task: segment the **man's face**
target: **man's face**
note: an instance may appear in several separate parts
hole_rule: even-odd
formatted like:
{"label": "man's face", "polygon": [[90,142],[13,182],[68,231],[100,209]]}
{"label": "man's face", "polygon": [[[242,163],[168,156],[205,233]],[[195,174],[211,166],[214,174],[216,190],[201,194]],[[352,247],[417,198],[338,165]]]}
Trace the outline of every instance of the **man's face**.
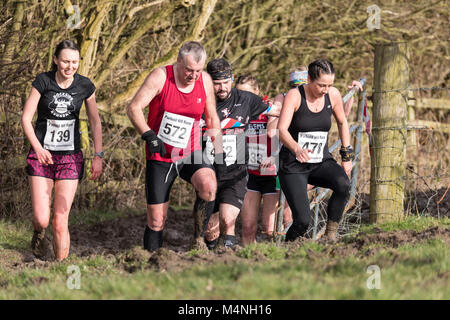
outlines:
{"label": "man's face", "polygon": [[218,80],[213,80],[214,93],[215,93],[216,98],[220,101],[226,100],[229,96],[231,92],[232,86],[232,80],[233,79],[229,78],[228,79]]}
{"label": "man's face", "polygon": [[205,62],[204,58],[198,62],[194,59],[192,55],[187,55],[182,59],[178,59],[177,61],[180,67],[178,70],[179,80],[185,85],[191,85],[198,80],[202,72]]}

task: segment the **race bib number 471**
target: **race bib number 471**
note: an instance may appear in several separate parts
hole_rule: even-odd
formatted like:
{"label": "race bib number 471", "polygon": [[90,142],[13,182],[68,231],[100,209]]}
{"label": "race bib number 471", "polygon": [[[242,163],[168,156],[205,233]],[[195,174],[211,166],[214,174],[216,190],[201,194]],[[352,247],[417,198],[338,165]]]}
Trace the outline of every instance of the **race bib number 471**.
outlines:
{"label": "race bib number 471", "polygon": [[174,147],[183,149],[187,146],[189,139],[191,135],[191,131],[195,120],[192,118],[168,112],[165,112],[162,119],[160,127],[158,133],[158,137],[165,143]]}
{"label": "race bib number 471", "polygon": [[310,158],[306,163],[320,163],[323,159],[324,149],[326,145],[327,141],[328,132],[324,131],[316,131],[312,132],[298,132],[298,142],[299,146],[303,149],[308,149],[312,151],[308,154]]}

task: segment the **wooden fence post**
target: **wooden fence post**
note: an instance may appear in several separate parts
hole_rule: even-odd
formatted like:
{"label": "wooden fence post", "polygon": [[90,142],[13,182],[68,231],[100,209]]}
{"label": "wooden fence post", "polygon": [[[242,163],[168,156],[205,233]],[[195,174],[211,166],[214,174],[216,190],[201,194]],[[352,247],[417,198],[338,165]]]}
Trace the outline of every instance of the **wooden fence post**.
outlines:
{"label": "wooden fence post", "polygon": [[392,221],[400,221],[404,215],[404,199],[406,163],[405,159],[406,153],[406,144],[407,106],[409,78],[408,61],[409,57],[407,43],[392,43],[388,45],[375,45],[373,108],[373,140],[371,166],[370,197],[370,222],[377,223]]}

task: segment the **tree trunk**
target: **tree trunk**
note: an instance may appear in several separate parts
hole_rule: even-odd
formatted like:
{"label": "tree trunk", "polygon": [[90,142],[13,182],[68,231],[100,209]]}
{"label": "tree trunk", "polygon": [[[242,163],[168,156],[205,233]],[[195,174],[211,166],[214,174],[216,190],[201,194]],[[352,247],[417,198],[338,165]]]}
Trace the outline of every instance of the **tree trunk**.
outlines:
{"label": "tree trunk", "polygon": [[7,64],[12,62],[13,60],[16,49],[19,45],[20,37],[20,32],[24,15],[24,0],[19,0],[15,2],[15,8],[13,20],[13,24],[11,30],[11,35],[6,45],[2,59],[2,64]]}

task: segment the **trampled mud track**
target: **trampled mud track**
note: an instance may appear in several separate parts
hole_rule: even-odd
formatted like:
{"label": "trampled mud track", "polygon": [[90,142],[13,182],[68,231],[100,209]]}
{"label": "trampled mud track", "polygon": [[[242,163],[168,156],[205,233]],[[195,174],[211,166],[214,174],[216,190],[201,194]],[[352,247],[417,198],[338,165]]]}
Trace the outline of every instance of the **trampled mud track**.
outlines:
{"label": "trampled mud track", "polygon": [[[168,215],[164,232],[164,239],[163,248],[152,254],[142,249],[143,243],[142,237],[146,220],[145,212],[141,215],[132,215],[90,225],[79,224],[70,227],[71,239],[71,247],[70,254],[84,258],[93,258],[100,255],[127,271],[132,272],[142,268],[148,268],[158,271],[178,271],[191,268],[198,265],[219,263],[226,264],[242,261],[249,263],[255,263],[269,259],[262,253],[255,252],[251,258],[245,258],[238,254],[241,248],[237,246],[234,250],[226,249],[220,245],[214,252],[202,253],[189,252],[189,247],[193,233],[193,219],[190,211],[174,211],[170,209]],[[387,232],[376,228],[374,233],[366,234],[362,233],[343,239],[336,244],[331,244],[318,240],[325,245],[325,250],[319,252],[308,250],[308,258],[313,259],[326,257],[365,256],[372,256],[383,248],[395,250],[398,246],[408,243],[413,245],[419,242],[438,238],[450,245],[450,229],[441,227],[434,227],[421,231],[408,230]],[[47,268],[57,264],[53,257],[43,261],[34,257],[30,250],[18,250],[14,248],[6,248],[0,256],[0,267],[18,271],[24,267]],[[285,258],[289,259],[304,243],[313,240],[307,239],[301,239],[292,243],[281,243],[286,248]],[[237,239],[239,244],[240,224],[236,229],[238,234]]]}

